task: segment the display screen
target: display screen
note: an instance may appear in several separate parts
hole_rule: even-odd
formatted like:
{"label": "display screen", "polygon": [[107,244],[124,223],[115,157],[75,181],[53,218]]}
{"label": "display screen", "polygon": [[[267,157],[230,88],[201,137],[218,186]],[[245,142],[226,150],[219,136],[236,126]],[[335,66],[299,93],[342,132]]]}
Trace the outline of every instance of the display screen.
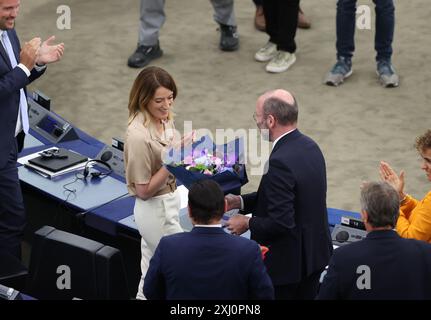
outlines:
{"label": "display screen", "polygon": [[55,129],[58,128],[57,121],[48,115],[46,115],[37,125],[39,128],[51,135],[53,134]]}

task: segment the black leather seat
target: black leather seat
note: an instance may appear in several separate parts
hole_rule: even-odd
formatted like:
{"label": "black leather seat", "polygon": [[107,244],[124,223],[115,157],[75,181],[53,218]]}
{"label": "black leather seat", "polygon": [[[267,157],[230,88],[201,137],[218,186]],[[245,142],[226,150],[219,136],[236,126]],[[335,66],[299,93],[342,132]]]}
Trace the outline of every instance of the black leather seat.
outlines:
{"label": "black leather seat", "polygon": [[53,228],[49,226],[45,226],[35,232],[31,255],[27,291],[30,295],[38,299],[71,299],[75,298],[84,299],[129,299],[125,270],[121,252],[117,249],[92,240]]}

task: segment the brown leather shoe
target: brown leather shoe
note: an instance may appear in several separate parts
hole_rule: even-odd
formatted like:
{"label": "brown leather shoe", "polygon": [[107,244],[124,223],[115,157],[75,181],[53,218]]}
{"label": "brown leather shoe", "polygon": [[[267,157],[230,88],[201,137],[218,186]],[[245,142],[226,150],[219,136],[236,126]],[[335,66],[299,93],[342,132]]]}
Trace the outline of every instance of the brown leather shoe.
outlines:
{"label": "brown leather shoe", "polygon": [[298,15],[298,28],[307,29],[309,29],[311,26],[311,21],[306,18],[304,13],[301,8],[299,8]]}
{"label": "brown leather shoe", "polygon": [[256,6],[255,21],[254,19],[255,27],[256,29],[264,32],[266,27],[265,19],[264,15],[263,8],[262,6]]}

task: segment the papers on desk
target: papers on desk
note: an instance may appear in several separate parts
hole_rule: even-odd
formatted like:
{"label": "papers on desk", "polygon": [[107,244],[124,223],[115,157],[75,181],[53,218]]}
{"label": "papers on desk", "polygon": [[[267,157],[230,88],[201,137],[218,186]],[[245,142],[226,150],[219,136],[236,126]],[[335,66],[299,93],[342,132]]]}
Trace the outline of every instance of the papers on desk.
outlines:
{"label": "papers on desk", "polygon": [[[19,158],[18,161],[20,163],[25,167],[42,176],[51,179],[65,174],[71,172],[84,169],[87,161],[85,161],[69,167],[65,169],[54,172],[40,167],[30,163],[29,160],[34,159],[40,157],[41,152],[49,150],[58,149],[57,147],[51,147],[29,155]],[[72,152],[74,151],[69,151]]]}

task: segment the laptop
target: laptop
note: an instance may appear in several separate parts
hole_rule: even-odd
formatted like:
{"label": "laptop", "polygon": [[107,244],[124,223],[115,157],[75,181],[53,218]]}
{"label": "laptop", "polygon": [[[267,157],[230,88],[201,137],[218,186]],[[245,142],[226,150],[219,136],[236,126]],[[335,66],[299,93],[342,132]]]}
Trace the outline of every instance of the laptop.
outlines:
{"label": "laptop", "polygon": [[82,155],[64,148],[59,148],[56,156],[49,158],[41,156],[28,160],[29,163],[33,165],[55,173],[56,172],[63,170],[76,165],[80,163],[87,162],[88,158]]}

